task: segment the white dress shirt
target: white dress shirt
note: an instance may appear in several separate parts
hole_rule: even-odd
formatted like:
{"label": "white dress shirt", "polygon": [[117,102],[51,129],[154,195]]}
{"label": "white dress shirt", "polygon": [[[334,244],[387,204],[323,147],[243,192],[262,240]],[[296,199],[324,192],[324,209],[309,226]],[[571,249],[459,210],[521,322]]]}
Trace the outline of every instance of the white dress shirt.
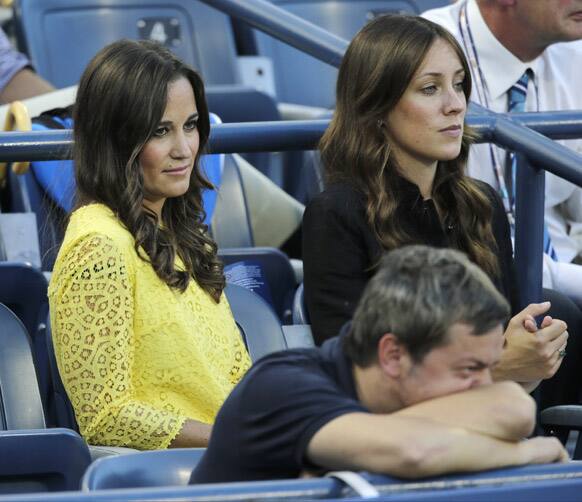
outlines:
{"label": "white dress shirt", "polygon": [[[533,71],[533,77],[529,82],[525,110],[530,111],[582,110],[582,94],[579,90],[579,84],[582,80],[582,64],[573,63],[582,59],[582,41],[555,44],[550,46],[537,58],[527,63],[523,62],[502,45],[494,36],[482,16],[475,0],[467,0],[467,23],[474,42],[463,43],[460,25],[460,12],[465,1],[461,0],[449,6],[426,11],[422,16],[445,27],[454,35],[469,58],[476,52],[484,84],[479,87],[477,79],[473,79],[472,100],[496,112],[507,112],[509,90],[528,68]],[[545,219],[554,247],[561,262],[569,262],[582,251],[582,189],[550,173],[546,173]],[[558,289],[571,296],[582,298],[582,267],[566,263],[560,263],[558,268],[548,257],[544,262],[544,286]],[[499,189],[488,143],[472,146],[467,170],[471,176],[481,179]],[[582,154],[582,139],[558,141]],[[505,152],[494,146],[497,157],[503,167],[505,160]],[[578,279],[571,284],[557,285],[574,273]],[[473,76],[477,65],[474,57],[471,63]]]}
{"label": "white dress shirt", "polygon": [[[582,77],[582,65],[573,62],[582,59],[582,41],[550,45],[539,57],[527,63],[521,61],[504,47],[495,37],[485,22],[475,0],[467,0],[467,17],[484,81],[484,89],[480,89],[481,96],[485,95],[488,103],[481,102],[474,78],[472,100],[497,112],[507,112],[507,92],[529,67],[534,73],[529,83],[525,111],[582,110],[582,94],[579,88]],[[546,173],[546,223],[560,261],[571,261],[582,249],[582,189],[550,173]],[[427,11],[421,15],[447,28],[457,39],[468,56],[472,51],[472,47],[464,47],[459,26],[459,16],[463,1],[458,1],[452,5]],[[499,189],[491,161],[488,144],[481,144],[472,148],[468,167],[470,175],[483,180]],[[559,142],[582,154],[582,140],[568,140]],[[503,165],[506,153],[496,148],[500,160]]]}

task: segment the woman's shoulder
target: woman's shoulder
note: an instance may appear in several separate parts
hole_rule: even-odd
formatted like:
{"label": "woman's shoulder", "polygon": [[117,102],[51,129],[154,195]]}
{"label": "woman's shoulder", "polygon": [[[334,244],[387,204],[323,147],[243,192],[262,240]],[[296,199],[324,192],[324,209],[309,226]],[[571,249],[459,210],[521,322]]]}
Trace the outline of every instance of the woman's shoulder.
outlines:
{"label": "woman's shoulder", "polygon": [[97,261],[113,257],[116,261],[120,259],[128,265],[135,253],[134,240],[131,234],[108,207],[102,204],[90,204],[77,209],[71,214],[64,238],[55,263],[55,271],[59,270],[61,266],[72,267],[76,263],[87,263],[92,260]]}
{"label": "woman's shoulder", "polygon": [[71,215],[67,227],[64,240],[63,245],[93,235],[102,235],[115,243],[121,247],[128,247],[133,248],[134,244],[133,236],[121,222],[110,208],[102,204],[96,203],[92,203],[77,209]]}
{"label": "woman's shoulder", "polygon": [[317,207],[342,214],[347,211],[353,214],[354,209],[365,208],[365,195],[357,187],[350,183],[345,181],[336,181],[338,182],[329,183],[324,190],[317,195],[308,203],[307,208],[312,207]]}

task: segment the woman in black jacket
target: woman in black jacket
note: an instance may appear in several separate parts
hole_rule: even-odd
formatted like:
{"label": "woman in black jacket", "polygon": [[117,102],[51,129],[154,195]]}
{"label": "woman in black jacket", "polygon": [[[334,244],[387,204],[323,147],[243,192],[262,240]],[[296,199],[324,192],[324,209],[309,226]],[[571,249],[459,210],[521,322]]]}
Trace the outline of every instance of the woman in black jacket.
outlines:
{"label": "woman in black jacket", "polygon": [[[552,377],[562,365],[568,336],[563,323],[546,315],[538,329],[533,319],[549,310],[549,304],[533,304],[518,313],[519,293],[515,279],[509,225],[502,202],[491,186],[465,176],[465,165],[474,133],[463,123],[472,85],[470,71],[462,50],[452,35],[439,26],[420,17],[382,16],[371,22],[356,35],[345,54],[338,76],[336,109],[330,126],[321,140],[320,149],[328,187],[307,206],[303,222],[305,281],[305,298],[315,337],[318,342],[335,335],[351,315],[365,285],[372,275],[383,251],[418,243],[461,249],[489,275],[498,288],[510,300],[515,316],[507,327],[504,357],[495,373],[498,379],[513,379],[533,388],[540,379]],[[582,348],[577,340],[572,340],[559,384],[552,383],[545,405],[577,401],[580,378],[577,360]],[[573,335],[582,330],[582,313],[569,299],[553,291],[545,291],[546,297],[552,301],[552,316],[566,320]]]}

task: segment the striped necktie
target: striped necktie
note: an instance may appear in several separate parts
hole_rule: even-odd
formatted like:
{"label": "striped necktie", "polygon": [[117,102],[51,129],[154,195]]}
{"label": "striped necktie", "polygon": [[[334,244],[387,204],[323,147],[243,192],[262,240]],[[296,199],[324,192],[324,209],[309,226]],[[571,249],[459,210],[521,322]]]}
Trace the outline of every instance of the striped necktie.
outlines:
{"label": "striped necktie", "polygon": [[[532,71],[528,69],[512,87],[508,92],[508,112],[521,112],[525,111],[525,104],[528,84]],[[515,203],[516,169],[516,156],[514,152],[510,152],[507,164],[506,175],[506,179],[511,180],[512,207]],[[544,252],[550,256],[553,260],[558,261],[556,252],[552,244],[547,226],[544,222]]]}

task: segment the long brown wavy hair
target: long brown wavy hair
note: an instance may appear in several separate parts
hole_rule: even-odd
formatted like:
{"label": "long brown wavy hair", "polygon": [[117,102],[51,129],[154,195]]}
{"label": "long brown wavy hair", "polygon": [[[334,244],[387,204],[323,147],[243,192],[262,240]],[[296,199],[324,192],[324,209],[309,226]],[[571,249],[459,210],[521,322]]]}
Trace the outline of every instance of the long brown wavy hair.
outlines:
{"label": "long brown wavy hair", "polygon": [[[201,155],[207,145],[210,129],[209,117],[202,78],[195,71],[162,46],[154,42],[122,40],[103,48],[89,64],[81,77],[74,109],[74,153],[77,194],[76,207],[96,202],[104,204],[111,209],[134,237],[136,251],[141,259],[150,262],[159,278],[169,286],[183,292],[192,278],[218,303],[225,284],[222,265],[217,258],[217,246],[208,233],[202,201],[202,189],[213,189],[212,184],[201,174],[199,164]],[[167,199],[164,204],[160,222],[154,213],[144,207],[144,185],[143,174],[137,158],[158,126],[166,107],[168,85],[182,77],[186,78],[192,87],[198,112],[199,149],[196,156],[188,190],[184,195]],[[183,262],[186,270],[177,270],[175,266],[176,254]]]}
{"label": "long brown wavy hair", "polygon": [[[366,197],[366,212],[368,220],[383,248],[390,250],[415,241],[395,215],[402,200],[397,181],[398,166],[390,151],[390,138],[385,127],[379,127],[399,101],[436,39],[441,39],[449,43],[458,56],[465,72],[463,91],[468,102],[471,90],[471,74],[462,50],[452,35],[442,27],[420,17],[392,15],[386,15],[377,18],[365,26],[350,43],[339,70],[336,92],[336,108],[331,122],[319,144],[327,182],[342,181],[355,185]],[[471,259],[491,275],[499,274],[498,260],[492,250],[496,247],[491,228],[492,211],[489,200],[475,182],[464,174],[470,146],[476,135],[465,125],[460,155],[455,160],[438,162],[432,196],[439,209],[442,221],[452,228],[452,236],[457,248],[467,253]]]}

